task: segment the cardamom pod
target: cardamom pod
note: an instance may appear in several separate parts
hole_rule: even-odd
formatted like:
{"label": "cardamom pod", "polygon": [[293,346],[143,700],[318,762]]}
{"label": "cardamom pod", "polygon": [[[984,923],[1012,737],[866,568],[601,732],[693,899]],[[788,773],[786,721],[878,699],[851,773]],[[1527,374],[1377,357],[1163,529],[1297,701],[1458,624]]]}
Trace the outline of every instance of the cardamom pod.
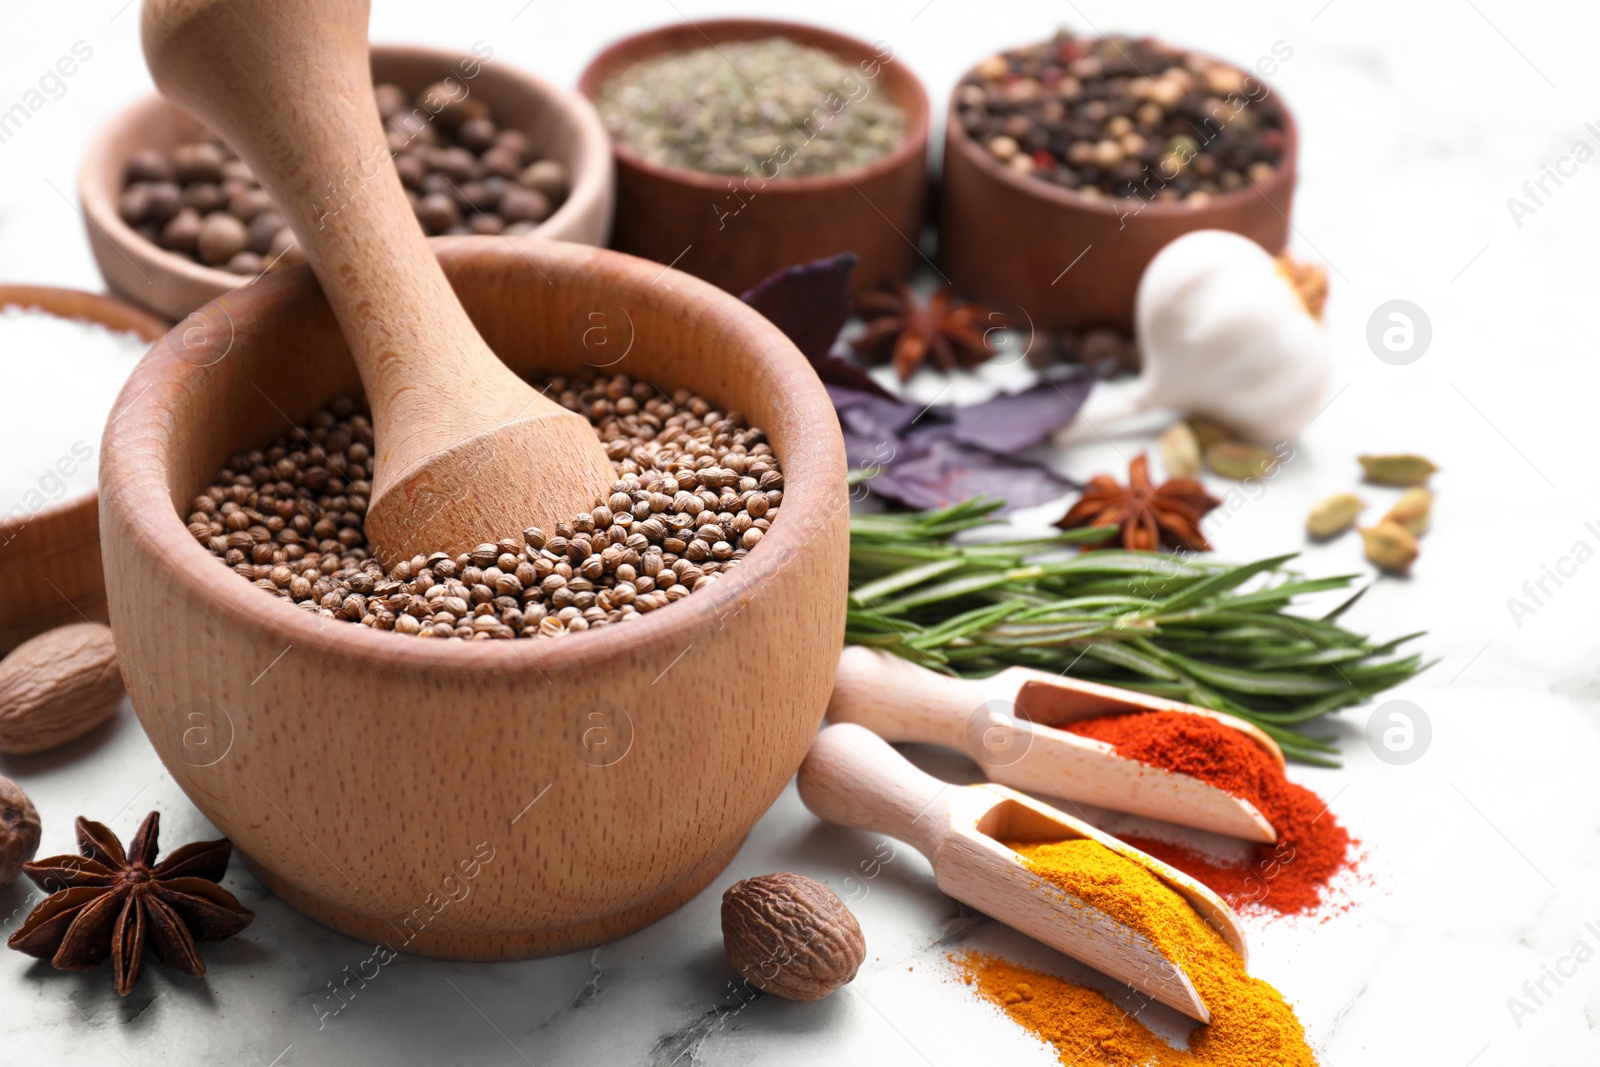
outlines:
{"label": "cardamom pod", "polygon": [[1429,528],[1434,493],[1423,487],[1414,487],[1406,490],[1397,502],[1385,515],[1382,521],[1391,522],[1403,527],[1415,537],[1421,537]]}
{"label": "cardamom pod", "polygon": [[1221,442],[1238,440],[1237,435],[1222,424],[1204,416],[1191,416],[1186,421],[1198,444],[1202,453],[1212,445]]}
{"label": "cardamom pod", "polygon": [[1159,438],[1159,447],[1168,478],[1194,478],[1202,471],[1201,449],[1197,438],[1192,428],[1188,423],[1181,421],[1169,427]]}
{"label": "cardamom pod", "polygon": [[1258,446],[1236,441],[1216,441],[1204,449],[1206,463],[1214,473],[1222,477],[1240,481],[1263,477],[1276,468],[1278,460],[1275,455]]}
{"label": "cardamom pod", "polygon": [[1362,455],[1358,458],[1368,481],[1378,484],[1401,487],[1422,486],[1428,479],[1438,468],[1432,462],[1421,456],[1413,454],[1392,454],[1388,455]]}
{"label": "cardamom pod", "polygon": [[1383,570],[1403,574],[1407,573],[1419,554],[1419,548],[1415,537],[1404,527],[1389,521],[1382,521],[1375,525],[1361,529],[1366,557],[1369,561]]}
{"label": "cardamom pod", "polygon": [[1364,507],[1364,502],[1352,493],[1341,493],[1327,497],[1313,506],[1306,520],[1306,528],[1309,536],[1317,540],[1331,539],[1349,529]]}

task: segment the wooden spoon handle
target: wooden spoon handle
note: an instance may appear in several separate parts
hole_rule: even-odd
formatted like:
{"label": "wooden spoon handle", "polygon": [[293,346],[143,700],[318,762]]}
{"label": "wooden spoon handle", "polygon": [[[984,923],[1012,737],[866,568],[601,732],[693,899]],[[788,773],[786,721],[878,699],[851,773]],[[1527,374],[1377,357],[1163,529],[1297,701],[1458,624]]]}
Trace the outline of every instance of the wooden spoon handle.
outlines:
{"label": "wooden spoon handle", "polygon": [[926,742],[956,749],[969,749],[969,729],[981,734],[988,724],[990,710],[1011,713],[1005,697],[990,684],[992,680],[974,681],[946,676],[927,670],[896,656],[860,646],[847,646],[842,652],[827,714],[830,722],[861,724],[888,742]]}
{"label": "wooden spoon handle", "polygon": [[249,165],[295,232],[320,280],[348,340],[373,409],[381,457],[394,454],[402,466],[516,415],[491,401],[500,394],[524,416],[561,410],[517,379],[483,343],[430,250],[398,179],[373,96],[367,44],[368,0],[146,0],[141,17],[146,60],[161,91],[221,134]]}
{"label": "wooden spoon handle", "polygon": [[951,803],[959,796],[962,787],[949,785],[917,769],[892,749],[888,743],[864,727],[852,724],[828,725],[817,736],[797,775],[800,798],[813,813],[828,822],[884,834],[909,842],[931,860],[949,832]]}

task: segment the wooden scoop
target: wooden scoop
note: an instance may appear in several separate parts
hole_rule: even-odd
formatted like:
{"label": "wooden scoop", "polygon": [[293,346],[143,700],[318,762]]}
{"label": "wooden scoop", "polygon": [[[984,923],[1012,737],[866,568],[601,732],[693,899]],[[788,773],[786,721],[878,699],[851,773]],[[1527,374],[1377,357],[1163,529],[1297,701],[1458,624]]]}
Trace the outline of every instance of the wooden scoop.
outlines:
{"label": "wooden scoop", "polygon": [[1087,838],[1142,864],[1181,895],[1247,960],[1247,947],[1233,912],[1215,894],[1190,878],[1115,839],[1032,798],[998,785],[957,786],[942,782],[918,770],[873,733],[857,725],[827,726],[816,738],[798,774],[799,795],[813,813],[828,822],[890,835],[913,845],[932,863],[938,888],[946,894],[1205,1023],[1210,1015],[1180,963],[1169,959],[1145,935],[1039,878],[1003,840],[1050,841]]}
{"label": "wooden scoop", "polygon": [[592,508],[610,492],[615,472],[589,422],[542,396],[501,363],[480,337],[434,258],[395,171],[373,97],[367,46],[368,0],[145,0],[141,30],[147,63],[160,90],[220,134],[243,158],[294,230],[340,323],[372,408],[377,457],[365,527],[375,554],[383,563],[440,550],[455,554],[518,533],[532,523],[548,529]]}
{"label": "wooden scoop", "polygon": [[1228,715],[1127,690],[1016,667],[982,680],[955,679],[917,666],[897,656],[858,646],[845,648],[828,711],[830,721],[863,725],[890,742],[925,742],[968,752],[991,780],[1022,789],[1259,842],[1276,842],[1276,830],[1255,806],[1197,778],[1118,756],[1108,744],[1052,727],[1108,714],[1153,711],[1176,711],[1208,717],[1247,734],[1282,766],[1285,758],[1275,742],[1255,726]]}

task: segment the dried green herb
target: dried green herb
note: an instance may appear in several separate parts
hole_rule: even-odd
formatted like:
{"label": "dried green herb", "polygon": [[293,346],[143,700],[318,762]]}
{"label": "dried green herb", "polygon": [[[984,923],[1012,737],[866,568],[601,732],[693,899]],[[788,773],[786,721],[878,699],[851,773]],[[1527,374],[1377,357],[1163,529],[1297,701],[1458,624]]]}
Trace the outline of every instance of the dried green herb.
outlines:
{"label": "dried green herb", "polygon": [[1416,634],[1381,643],[1338,626],[1337,619],[1363,594],[1359,591],[1320,619],[1289,612],[1294,597],[1350,587],[1355,575],[1310,580],[1285,568],[1293,554],[1235,566],[1162,553],[1109,550],[1078,554],[1078,545],[1114,535],[1114,528],[1076,529],[1037,540],[978,541],[957,536],[992,523],[999,501],[975,499],[943,510],[854,516],[851,521],[851,592],[846,642],[880,648],[932,669],[963,676],[984,676],[1010,665],[1021,665],[1115,684],[1231,713],[1259,725],[1297,760],[1331,766],[1336,747],[1301,731],[1322,715],[1361,703],[1417,674],[1426,666],[1418,655],[1395,656],[1397,648]]}
{"label": "dried green herb", "polygon": [[744,177],[747,196],[771,181],[850,172],[866,167],[892,152],[904,139],[909,120],[875,81],[891,53],[852,63],[823,50],[775,36],[757,40],[728,42],[643,58],[624,68],[604,84],[596,104],[612,136],[652,163],[683,169]]}

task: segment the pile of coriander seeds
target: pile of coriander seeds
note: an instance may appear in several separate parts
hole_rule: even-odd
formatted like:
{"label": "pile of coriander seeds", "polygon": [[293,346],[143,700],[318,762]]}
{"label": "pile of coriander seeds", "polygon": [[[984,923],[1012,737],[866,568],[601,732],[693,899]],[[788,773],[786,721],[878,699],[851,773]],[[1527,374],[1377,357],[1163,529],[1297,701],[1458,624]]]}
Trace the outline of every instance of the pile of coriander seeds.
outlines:
{"label": "pile of coriander seeds", "polygon": [[618,471],[611,495],[592,510],[548,531],[536,528],[453,557],[440,552],[399,562],[386,571],[368,552],[363,525],[371,488],[373,427],[355,399],[342,397],[263,449],[236,454],[192,504],[188,530],[210,551],[255,585],[321,616],[423,637],[478,639],[555,636],[640,618],[713,582],[758,544],[781,508],[784,477],[763,431],[683,388],[669,396],[654,386],[620,375],[579,381],[556,377],[533,382],[565,407],[589,417]]}

